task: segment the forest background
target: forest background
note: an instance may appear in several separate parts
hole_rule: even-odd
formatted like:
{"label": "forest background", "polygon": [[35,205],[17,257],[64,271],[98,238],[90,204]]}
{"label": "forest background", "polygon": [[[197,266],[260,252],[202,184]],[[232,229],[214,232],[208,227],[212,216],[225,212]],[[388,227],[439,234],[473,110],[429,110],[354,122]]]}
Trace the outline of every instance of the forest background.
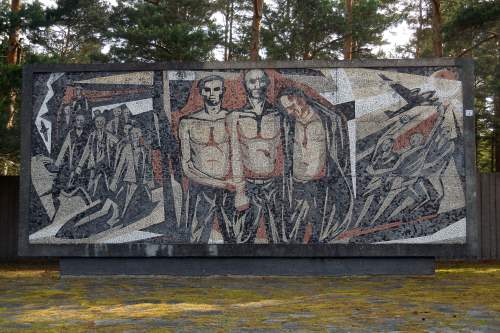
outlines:
{"label": "forest background", "polygon": [[[19,112],[21,97],[22,65],[33,63],[85,63],[238,60],[281,60],[397,58],[453,57],[472,57],[475,62],[475,93],[477,165],[480,172],[500,172],[500,0],[228,0],[48,0],[42,1],[0,0],[0,175],[18,175],[20,159],[20,133]],[[409,38],[398,44],[398,33],[387,33],[402,28],[408,29]],[[393,48],[383,47],[392,44]]]}

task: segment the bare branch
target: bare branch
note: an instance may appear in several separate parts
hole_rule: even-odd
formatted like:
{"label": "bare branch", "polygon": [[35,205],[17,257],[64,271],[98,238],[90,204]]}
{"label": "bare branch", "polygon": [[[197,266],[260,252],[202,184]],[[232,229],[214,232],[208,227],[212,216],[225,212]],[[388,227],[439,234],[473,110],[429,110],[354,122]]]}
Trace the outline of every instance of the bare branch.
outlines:
{"label": "bare branch", "polygon": [[490,36],[480,41],[469,48],[464,50],[460,53],[456,56],[458,57],[461,57],[465,55],[474,49],[478,47],[484,43],[490,40],[497,38],[499,36],[495,33],[490,31],[491,32],[487,32],[491,34]]}

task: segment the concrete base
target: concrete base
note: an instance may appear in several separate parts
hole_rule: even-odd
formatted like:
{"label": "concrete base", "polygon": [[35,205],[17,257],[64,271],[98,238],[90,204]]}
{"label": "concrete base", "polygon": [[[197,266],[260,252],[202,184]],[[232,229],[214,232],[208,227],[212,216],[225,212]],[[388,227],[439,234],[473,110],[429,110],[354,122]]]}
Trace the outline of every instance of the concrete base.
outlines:
{"label": "concrete base", "polygon": [[433,257],[389,257],[371,258],[361,257],[359,258],[60,258],[60,264],[61,276],[133,275],[164,275],[187,276],[232,275],[249,275],[260,276],[267,275],[290,276],[333,276],[356,275],[434,275],[435,261]]}

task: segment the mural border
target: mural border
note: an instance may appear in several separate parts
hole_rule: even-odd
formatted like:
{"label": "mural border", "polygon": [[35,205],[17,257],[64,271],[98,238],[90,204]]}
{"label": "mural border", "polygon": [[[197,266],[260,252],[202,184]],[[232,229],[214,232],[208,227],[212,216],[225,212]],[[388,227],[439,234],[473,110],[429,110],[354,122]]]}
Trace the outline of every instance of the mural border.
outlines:
{"label": "mural border", "polygon": [[473,93],[474,65],[473,59],[429,58],[427,59],[400,59],[337,61],[312,60],[308,61],[214,62],[203,63],[197,62],[132,63],[126,64],[41,64],[25,65],[23,69],[23,79],[21,120],[21,165],[19,230],[18,255],[30,257],[303,257],[424,257],[445,257],[450,258],[477,257],[480,249],[479,242],[477,195],[475,159],[475,114],[464,116],[464,142],[465,148],[467,240],[465,244],[279,244],[148,244],[142,243],[118,244],[30,244],[28,234],[31,179],[30,174],[31,123],[33,78],[34,73],[60,72],[131,71],[158,71],[188,69],[192,70],[211,69],[293,68],[346,68],[350,67],[369,68],[425,67],[449,66],[459,68],[463,87],[464,110],[473,110],[474,97]]}

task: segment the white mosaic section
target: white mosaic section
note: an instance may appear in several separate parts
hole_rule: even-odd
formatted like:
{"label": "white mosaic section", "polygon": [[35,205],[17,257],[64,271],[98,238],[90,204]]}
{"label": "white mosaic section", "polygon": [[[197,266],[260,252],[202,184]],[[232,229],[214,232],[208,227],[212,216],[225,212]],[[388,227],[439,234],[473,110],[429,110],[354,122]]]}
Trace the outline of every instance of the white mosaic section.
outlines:
{"label": "white mosaic section", "polygon": [[152,232],[136,231],[132,231],[127,234],[128,235],[123,235],[107,239],[105,242],[97,242],[99,243],[114,244],[130,242],[139,241],[148,239],[160,236],[162,236],[161,234],[151,233]]}
{"label": "white mosaic section", "polygon": [[99,77],[85,80],[76,81],[77,83],[90,84],[119,84],[142,85],[153,85],[153,72],[134,72],[132,73],[122,74]]}
{"label": "white mosaic section", "polygon": [[149,99],[144,99],[126,102],[123,102],[106,105],[102,105],[97,107],[92,108],[92,112],[93,118],[97,112],[103,112],[104,110],[111,109],[118,107],[125,104],[130,111],[132,115],[136,115],[153,110],[153,102],[152,98],[147,98]]}
{"label": "white mosaic section", "polygon": [[48,106],[47,104],[54,95],[54,91],[52,87],[52,84],[65,74],[63,73],[52,73],[47,81],[46,85],[48,90],[45,96],[41,106],[37,114],[35,121],[35,125],[46,147],[49,154],[51,153],[52,126],[51,122],[41,117],[49,112]]}
{"label": "white mosaic section", "polygon": [[385,244],[404,243],[411,244],[434,243],[444,243],[448,242],[459,243],[465,243],[466,235],[466,219],[464,218],[446,227],[431,235],[413,238],[394,240],[375,243],[376,244]]}
{"label": "white mosaic section", "polygon": [[355,119],[347,122],[349,140],[350,160],[351,175],[354,197],[358,196],[357,195],[356,180],[356,121]]}

